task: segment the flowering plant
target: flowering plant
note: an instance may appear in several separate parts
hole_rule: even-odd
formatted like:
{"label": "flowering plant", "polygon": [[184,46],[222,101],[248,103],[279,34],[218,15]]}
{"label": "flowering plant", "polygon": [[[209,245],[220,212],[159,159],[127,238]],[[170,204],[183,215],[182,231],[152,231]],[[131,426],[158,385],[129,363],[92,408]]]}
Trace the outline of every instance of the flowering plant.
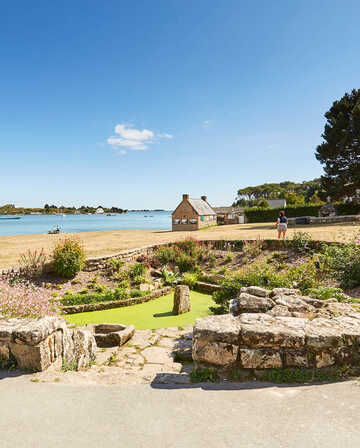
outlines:
{"label": "flowering plant", "polygon": [[37,318],[49,315],[57,315],[60,311],[58,303],[53,300],[49,292],[43,289],[34,286],[29,283],[18,283],[14,285],[10,285],[8,282],[0,282],[0,315],[7,318]]}
{"label": "flowering plant", "polygon": [[46,254],[42,248],[40,252],[36,250],[34,251],[29,250],[26,252],[20,255],[19,263],[21,267],[24,274],[28,277],[37,277],[42,273],[44,265],[46,261]]}

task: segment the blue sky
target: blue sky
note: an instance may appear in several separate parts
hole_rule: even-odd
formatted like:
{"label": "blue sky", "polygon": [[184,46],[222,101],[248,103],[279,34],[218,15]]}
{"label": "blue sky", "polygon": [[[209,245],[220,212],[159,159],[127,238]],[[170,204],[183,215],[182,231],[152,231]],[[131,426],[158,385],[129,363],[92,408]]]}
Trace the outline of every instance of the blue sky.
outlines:
{"label": "blue sky", "polygon": [[50,203],[79,206],[83,204],[140,208],[174,208],[184,192],[196,197],[206,194],[213,205],[231,204],[238,188],[250,185],[287,180],[301,181],[320,176],[323,170],[314,157],[315,146],[320,143],[324,122],[324,114],[334,100],[353,88],[359,88],[360,74],[360,3],[356,0],[269,1],[241,0],[146,0],[68,1],[19,0],[0,2],[0,152],[1,156],[0,203],[14,203],[19,206],[39,206]]}

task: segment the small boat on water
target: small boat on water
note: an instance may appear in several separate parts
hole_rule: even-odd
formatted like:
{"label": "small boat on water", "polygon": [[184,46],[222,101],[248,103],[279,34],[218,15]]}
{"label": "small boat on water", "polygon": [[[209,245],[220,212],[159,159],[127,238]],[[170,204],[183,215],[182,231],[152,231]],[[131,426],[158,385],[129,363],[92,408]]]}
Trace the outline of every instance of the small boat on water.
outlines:
{"label": "small boat on water", "polygon": [[53,226],[48,232],[48,234],[59,234],[61,231],[59,226]]}

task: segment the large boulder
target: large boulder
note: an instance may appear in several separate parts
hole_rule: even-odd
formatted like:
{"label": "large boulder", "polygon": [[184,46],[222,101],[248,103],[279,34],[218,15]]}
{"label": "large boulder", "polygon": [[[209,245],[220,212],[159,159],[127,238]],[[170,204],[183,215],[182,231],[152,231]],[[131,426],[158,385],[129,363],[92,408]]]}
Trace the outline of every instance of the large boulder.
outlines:
{"label": "large boulder", "polygon": [[96,346],[94,337],[90,332],[81,330],[68,328],[65,320],[58,317],[49,316],[38,319],[18,319],[0,320],[0,357],[9,361],[14,360],[19,367],[23,369],[28,369],[36,371],[42,371],[51,366],[55,368],[61,368],[63,362],[73,365],[77,368],[82,368],[88,366],[91,360],[95,360],[95,350]]}
{"label": "large boulder", "polygon": [[267,311],[271,309],[275,305],[273,301],[267,297],[261,297],[250,294],[246,292],[241,292],[237,298],[230,302],[230,310],[231,314],[235,316],[244,313],[262,313]]}
{"label": "large boulder", "polygon": [[177,315],[185,313],[190,311],[191,307],[190,298],[190,291],[188,286],[184,285],[179,285],[175,287],[174,299],[173,310],[173,314]]}

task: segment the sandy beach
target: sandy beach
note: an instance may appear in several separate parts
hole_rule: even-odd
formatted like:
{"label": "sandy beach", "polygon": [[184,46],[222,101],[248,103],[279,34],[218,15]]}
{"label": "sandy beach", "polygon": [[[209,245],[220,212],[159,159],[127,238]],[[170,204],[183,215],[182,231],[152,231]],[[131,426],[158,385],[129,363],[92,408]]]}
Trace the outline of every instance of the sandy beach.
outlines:
{"label": "sandy beach", "polygon": [[[268,239],[273,239],[277,237],[274,225],[267,223],[221,226],[190,232],[173,232],[169,230],[131,230],[86,232],[78,234],[84,244],[88,257],[111,254],[123,250],[158,243],[167,243],[191,237],[200,240],[231,240],[263,238]],[[64,237],[64,235],[32,234],[34,235],[21,235],[0,237],[0,267],[5,268],[18,265],[19,254],[29,249],[34,250],[43,249],[50,253],[55,241]],[[288,239],[296,231],[305,231],[311,233],[313,239],[329,241],[345,241],[360,235],[360,225],[343,224],[342,225],[300,226],[288,230]]]}

